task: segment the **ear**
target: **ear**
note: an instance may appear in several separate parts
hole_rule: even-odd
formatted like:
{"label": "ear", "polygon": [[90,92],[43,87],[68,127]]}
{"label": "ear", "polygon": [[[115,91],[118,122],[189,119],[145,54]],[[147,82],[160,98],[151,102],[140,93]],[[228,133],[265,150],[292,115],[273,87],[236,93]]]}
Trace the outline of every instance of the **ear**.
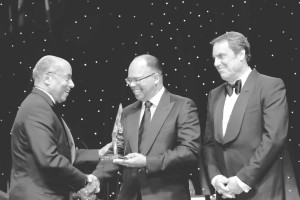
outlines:
{"label": "ear", "polygon": [[154,76],[155,80],[155,84],[158,84],[159,82],[159,76],[157,74]]}
{"label": "ear", "polygon": [[49,85],[50,83],[51,82],[49,73],[45,73],[43,76],[43,80],[46,85]]}
{"label": "ear", "polygon": [[238,53],[238,57],[240,61],[241,61],[245,59],[245,50],[243,49]]}

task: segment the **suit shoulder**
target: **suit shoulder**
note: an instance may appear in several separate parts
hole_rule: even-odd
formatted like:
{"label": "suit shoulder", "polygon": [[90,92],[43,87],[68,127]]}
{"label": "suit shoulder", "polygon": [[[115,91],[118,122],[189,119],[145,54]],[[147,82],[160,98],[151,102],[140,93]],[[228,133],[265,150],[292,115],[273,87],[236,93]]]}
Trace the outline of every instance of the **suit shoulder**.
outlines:
{"label": "suit shoulder", "polygon": [[142,102],[136,101],[135,102],[130,104],[123,108],[123,112],[125,112],[125,113],[133,109],[134,108],[135,108]]}
{"label": "suit shoulder", "polygon": [[261,84],[263,88],[264,87],[268,88],[270,87],[279,86],[283,86],[284,88],[284,82],[281,78],[275,77],[270,76],[262,74],[259,74],[257,80],[257,84]]}
{"label": "suit shoulder", "polygon": [[49,106],[45,99],[38,95],[33,93],[32,93],[28,95],[24,100],[21,105],[23,105],[30,106],[34,108],[43,107],[49,107],[50,109],[50,104]]}
{"label": "suit shoulder", "polygon": [[283,83],[283,80],[281,78],[269,76],[264,74],[259,74],[258,77],[258,79],[270,81],[282,81]]}
{"label": "suit shoulder", "polygon": [[41,96],[30,93],[24,100],[21,104],[18,111],[17,111],[13,125],[12,132],[14,131],[15,127],[17,127],[21,124],[25,124],[34,122],[38,122],[42,124],[52,124],[52,123],[54,119],[54,115],[52,110],[50,106]]}
{"label": "suit shoulder", "polygon": [[188,101],[195,102],[193,100],[187,97],[182,96],[175,94],[170,93],[170,100],[173,101],[187,102]]}
{"label": "suit shoulder", "polygon": [[197,106],[194,100],[190,99],[190,98],[174,94],[171,94],[170,92],[170,102],[174,102],[175,104],[176,105],[180,107],[184,106],[193,107],[197,107]]}
{"label": "suit shoulder", "polygon": [[51,109],[50,105],[40,96],[32,93],[28,95],[21,104],[19,109],[18,112],[20,115],[22,112],[22,115],[41,115],[45,113],[47,113],[51,111]]}

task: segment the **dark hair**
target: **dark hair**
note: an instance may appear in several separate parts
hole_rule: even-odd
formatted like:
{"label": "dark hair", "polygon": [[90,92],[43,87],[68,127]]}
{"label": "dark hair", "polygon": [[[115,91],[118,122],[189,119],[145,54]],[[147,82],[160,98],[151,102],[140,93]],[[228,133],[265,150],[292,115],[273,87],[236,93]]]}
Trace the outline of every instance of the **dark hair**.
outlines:
{"label": "dark hair", "polygon": [[219,36],[211,41],[210,44],[213,45],[216,43],[221,41],[224,40],[228,41],[229,47],[237,54],[243,49],[245,50],[245,54],[247,63],[249,63],[251,59],[250,45],[246,37],[242,34],[238,32],[230,31],[232,32],[227,32],[224,34],[220,36]]}

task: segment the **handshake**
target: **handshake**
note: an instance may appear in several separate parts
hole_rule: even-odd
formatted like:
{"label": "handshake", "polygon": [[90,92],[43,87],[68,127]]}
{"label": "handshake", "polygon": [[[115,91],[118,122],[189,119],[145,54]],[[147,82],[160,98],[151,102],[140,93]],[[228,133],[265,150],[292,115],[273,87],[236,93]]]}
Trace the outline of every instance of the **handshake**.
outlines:
{"label": "handshake", "polygon": [[[88,174],[90,175],[86,175],[88,184],[77,192],[72,194],[71,200],[97,200],[95,192],[96,193],[100,192],[100,183],[97,177],[92,174]],[[103,157],[112,146],[112,142],[111,142],[107,144],[102,148],[100,150],[99,148],[98,153],[100,158]]]}
{"label": "handshake", "polygon": [[87,174],[88,183],[85,187],[81,189],[76,193],[72,195],[72,199],[75,200],[97,200],[95,192],[96,193],[100,192],[100,183],[97,177],[91,174],[89,174],[88,176]]}

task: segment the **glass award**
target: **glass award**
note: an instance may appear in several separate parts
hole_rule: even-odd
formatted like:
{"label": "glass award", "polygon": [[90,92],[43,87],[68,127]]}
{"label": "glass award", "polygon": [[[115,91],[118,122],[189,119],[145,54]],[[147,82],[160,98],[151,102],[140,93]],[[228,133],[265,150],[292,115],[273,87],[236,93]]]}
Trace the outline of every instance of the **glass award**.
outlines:
{"label": "glass award", "polygon": [[123,128],[121,122],[121,118],[122,112],[123,110],[121,102],[119,105],[118,111],[114,125],[112,133],[112,149],[110,149],[103,157],[102,155],[101,161],[105,161],[112,162],[113,158],[114,159],[120,158],[120,159],[124,158],[124,147]]}

